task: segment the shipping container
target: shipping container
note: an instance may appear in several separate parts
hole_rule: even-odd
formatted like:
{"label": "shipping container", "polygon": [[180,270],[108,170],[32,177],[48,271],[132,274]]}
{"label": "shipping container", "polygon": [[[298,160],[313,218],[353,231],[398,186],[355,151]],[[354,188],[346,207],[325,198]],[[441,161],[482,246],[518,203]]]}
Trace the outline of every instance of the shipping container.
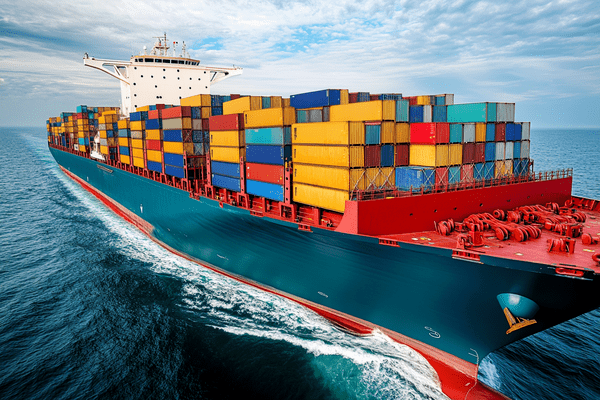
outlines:
{"label": "shipping container", "polygon": [[132,154],[131,152],[132,157],[137,158],[144,158],[144,150],[139,148],[132,148]]}
{"label": "shipping container", "polygon": [[183,98],[179,101],[181,106],[202,107],[211,106],[211,94],[199,94],[201,95],[196,95]]}
{"label": "shipping container", "polygon": [[485,160],[486,162],[491,161],[495,161],[496,157],[496,143],[494,142],[488,142],[486,143],[485,144]]}
{"label": "shipping container", "polygon": [[268,128],[248,129],[245,130],[245,144],[281,145],[288,145],[292,143],[291,136],[291,127],[266,127]]}
{"label": "shipping container", "polygon": [[291,157],[291,146],[282,146],[260,145],[246,145],[246,159],[248,162],[265,164],[280,165],[284,165],[285,161],[290,161]]}
{"label": "shipping container", "polygon": [[232,191],[239,192],[241,191],[240,178],[235,178],[213,174],[212,175],[212,185],[218,187],[224,188]]}
{"label": "shipping container", "polygon": [[285,167],[283,166],[266,164],[250,163],[246,163],[246,179],[258,181],[271,183],[279,185],[284,185],[284,180]]}
{"label": "shipping container", "polygon": [[451,123],[453,124],[449,124],[449,143],[463,143],[463,124],[457,123]]}
{"label": "shipping container", "polygon": [[295,109],[291,107],[284,108],[278,108],[266,109],[251,111],[244,111],[244,123],[246,128],[274,127],[283,126],[289,126],[295,123]]}
{"label": "shipping container", "polygon": [[245,158],[245,148],[233,147],[223,147],[211,146],[210,149],[211,161],[218,161],[234,163],[239,163],[241,159]]}
{"label": "shipping container", "polygon": [[505,142],[496,142],[495,144],[496,148],[495,161],[504,160],[505,158],[505,150],[506,146]]}
{"label": "shipping container", "polygon": [[450,144],[449,147],[449,165],[459,165],[463,163],[463,145],[461,144]]}
{"label": "shipping container", "polygon": [[324,123],[302,124],[294,124],[292,127],[292,144],[298,144],[348,145],[353,144],[365,144],[365,125],[361,122],[322,122]]}
{"label": "shipping container", "polygon": [[401,99],[403,100],[397,100],[396,103],[396,122],[409,122],[409,101],[407,100]]}
{"label": "shipping container", "polygon": [[448,145],[436,145],[410,144],[410,153],[409,160],[411,166],[419,166],[434,167],[447,166],[449,161],[449,149]]}
{"label": "shipping container", "polygon": [[245,131],[210,131],[210,145],[213,146],[236,147],[241,147],[245,146]]}
{"label": "shipping container", "polygon": [[253,96],[248,96],[246,97],[242,97],[223,103],[223,115],[226,115],[243,113],[246,111],[256,110],[260,110],[262,106],[262,101],[261,97]]}
{"label": "shipping container", "polygon": [[448,176],[449,172],[448,167],[439,167],[435,169],[435,184],[439,187],[446,187],[449,183],[448,179],[449,177]]}
{"label": "shipping container", "polygon": [[410,123],[410,144],[444,144],[449,142],[449,123]]}
{"label": "shipping container", "polygon": [[321,208],[342,213],[345,211],[345,203],[350,197],[348,191],[339,190],[314,186],[298,183],[293,183],[293,201],[299,203]]}
{"label": "shipping container", "polygon": [[506,142],[505,145],[505,154],[504,158],[508,160],[512,160],[514,157],[514,143],[516,142]]}
{"label": "shipping container", "polygon": [[456,166],[452,166],[448,168],[448,183],[451,184],[457,184],[461,182],[461,167],[462,166],[458,165]]}
{"label": "shipping container", "polygon": [[183,143],[181,142],[171,142],[165,141],[164,143],[163,141],[163,146],[164,152],[168,153],[177,154],[183,154]]}
{"label": "shipping container", "polygon": [[301,145],[294,145],[292,151],[294,163],[312,164],[317,165],[334,166],[355,168],[358,167],[364,167],[364,146],[323,146]]}
{"label": "shipping container", "polygon": [[521,145],[520,158],[523,159],[529,159],[530,157],[530,141],[528,140],[523,140],[521,141]]}
{"label": "shipping container", "polygon": [[405,167],[398,167],[395,171],[396,175],[395,176],[396,187],[400,190],[404,191],[425,189],[426,190],[432,188],[435,183],[435,168],[431,168],[414,166],[407,166]]}
{"label": "shipping container", "polygon": [[396,123],[392,121],[382,121],[381,124],[381,143],[384,144],[391,144],[395,143],[395,135]]}
{"label": "shipping container", "polygon": [[462,163],[469,164],[476,163],[475,158],[476,144],[474,143],[464,143],[462,146]]}
{"label": "shipping container", "polygon": [[439,122],[443,123],[447,122],[447,106],[443,105],[436,105],[432,106],[432,122]]}
{"label": "shipping container", "polygon": [[496,124],[494,123],[487,123],[486,126],[486,142],[492,142],[497,140],[495,138],[496,134]]}
{"label": "shipping container", "polygon": [[475,141],[478,142],[486,142],[486,124],[484,123],[475,123]]}
{"label": "shipping container", "polygon": [[365,159],[364,166],[368,168],[369,167],[381,167],[381,146],[377,145],[369,145],[364,147],[364,151]]}
{"label": "shipping container", "polygon": [[460,174],[460,178],[461,182],[465,183],[469,183],[473,182],[474,178],[474,165],[472,164],[462,164],[461,167]]}
{"label": "shipping container", "polygon": [[[474,163],[481,163],[485,162],[486,147],[487,143],[475,143],[475,156]],[[495,147],[494,149],[494,156],[495,154]]]}
{"label": "shipping container", "polygon": [[154,129],[150,130],[146,130],[145,134],[146,138],[146,140],[160,140],[162,139],[161,134],[161,130],[157,129]]}
{"label": "shipping container", "polygon": [[395,166],[408,166],[409,164],[409,155],[410,153],[408,144],[397,144],[395,147]]}
{"label": "shipping container", "polygon": [[163,161],[162,158],[162,153],[161,151],[153,150],[146,150],[148,162],[149,161],[161,163]]}
{"label": "shipping container", "polygon": [[523,122],[522,125],[522,140],[530,140],[530,122]]}
{"label": "shipping container", "polygon": [[352,169],[341,167],[335,167],[318,165],[314,165],[295,163],[293,169],[293,182],[334,189],[349,191],[366,189],[366,174],[365,169]]}
{"label": "shipping container", "polygon": [[521,158],[521,142],[519,141],[515,142],[514,141],[513,152],[513,157],[514,159],[518,159]]}
{"label": "shipping container", "polygon": [[400,122],[395,124],[395,143],[410,143],[410,124],[408,123]]}
{"label": "shipping container", "polygon": [[395,149],[393,144],[384,144],[386,145],[381,145],[381,149],[380,164],[383,167],[393,167],[395,163]]}
{"label": "shipping container", "polygon": [[165,151],[164,156],[164,163],[173,166],[182,167],[183,169],[184,165],[184,160],[183,156],[184,155],[167,153]]}
{"label": "shipping container", "polygon": [[516,140],[515,129],[515,124],[513,123],[507,123],[506,126],[506,141],[514,141]]}
{"label": "shipping container", "polygon": [[163,164],[160,162],[156,162],[149,160],[147,162],[147,167],[149,170],[161,173],[163,172]]}
{"label": "shipping container", "polygon": [[317,91],[291,95],[289,100],[290,102],[290,106],[298,109],[303,109],[343,104],[341,102],[341,91],[338,89],[328,89]]}
{"label": "shipping container", "polygon": [[479,123],[496,122],[496,103],[468,103],[466,104],[459,104],[449,105],[447,108],[447,121],[449,122],[466,123],[481,122]]}
{"label": "shipping container", "polygon": [[514,122],[515,118],[515,103],[497,103],[497,117],[496,121],[501,122]]}
{"label": "shipping container", "polygon": [[366,190],[374,190],[386,188],[393,189],[395,186],[395,167],[386,167],[382,168],[378,167],[373,168],[368,168],[365,170],[366,184]]}
{"label": "shipping container", "polygon": [[381,125],[373,123],[365,123],[365,145],[377,145],[381,143]]}
{"label": "shipping container", "polygon": [[506,128],[507,124],[505,123],[497,123],[495,127],[495,133],[494,140],[498,142],[502,142],[507,140],[506,137]]}
{"label": "shipping container", "polygon": [[165,119],[169,119],[186,117],[191,118],[191,107],[187,106],[179,106],[181,107],[177,107],[165,108],[162,112],[163,126],[165,122]]}
{"label": "shipping container", "polygon": [[463,142],[467,143],[476,142],[476,132],[475,123],[466,123],[464,124],[463,125]]}
{"label": "shipping container", "polygon": [[[129,147],[121,146],[120,145],[119,152],[121,155],[130,156],[130,154]],[[81,144],[80,145],[81,147]]]}
{"label": "shipping container", "polygon": [[[120,155],[120,162],[126,164],[131,164],[131,160],[129,155],[126,155],[122,153]],[[80,145],[79,151],[85,151],[85,146],[83,149]]]}
{"label": "shipping container", "polygon": [[144,158],[133,157],[132,160],[133,167],[134,166],[140,168],[145,168],[145,163]]}
{"label": "shipping container", "polygon": [[284,186],[271,183],[264,182],[251,180],[246,180],[246,192],[253,195],[258,196],[277,201],[284,202]]}
{"label": "shipping container", "polygon": [[432,122],[432,110],[431,106],[425,106],[419,105],[421,106],[409,106],[409,122],[412,123],[424,122],[428,123]]}
{"label": "shipping container", "polygon": [[395,121],[396,102],[392,100],[381,100],[377,101],[369,101],[362,103],[358,103],[343,105],[330,106],[330,121],[353,121],[357,122],[366,121]]}
{"label": "shipping container", "polygon": [[[245,129],[244,122],[244,113],[233,113],[225,115],[217,116],[211,116],[208,123],[210,131],[220,131],[243,130]],[[204,126],[201,130],[208,130],[208,128],[204,129]]]}
{"label": "shipping container", "polygon": [[[211,172],[218,175],[230,177],[235,178],[239,180],[241,175],[240,174],[240,163],[231,163],[215,161],[211,161]],[[166,154],[165,157],[166,160]]]}

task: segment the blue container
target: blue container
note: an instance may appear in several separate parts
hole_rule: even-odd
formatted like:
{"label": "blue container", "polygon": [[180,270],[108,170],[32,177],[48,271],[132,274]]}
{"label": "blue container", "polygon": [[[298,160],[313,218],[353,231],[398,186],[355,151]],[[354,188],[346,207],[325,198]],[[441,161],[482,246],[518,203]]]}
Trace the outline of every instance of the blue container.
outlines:
{"label": "blue container", "polygon": [[206,154],[205,149],[204,143],[193,143],[194,149],[194,154],[197,155],[202,155]]}
{"label": "blue container", "polygon": [[65,137],[62,137],[61,140],[62,146],[66,147],[66,141]]}
{"label": "blue container", "polygon": [[383,167],[393,167],[394,165],[394,154],[395,156],[394,149],[395,146],[392,144],[385,144],[381,146],[381,156],[380,165]]}
{"label": "blue container", "polygon": [[463,124],[457,123],[451,123],[453,124],[449,124],[449,143],[462,143],[463,141]]}
{"label": "blue container", "polygon": [[516,141],[514,144],[513,153],[513,157],[514,159],[518,159],[522,157],[520,157],[521,151],[521,141]]}
{"label": "blue container", "polygon": [[452,166],[448,168],[448,182],[449,184],[453,184],[460,183],[461,179],[461,166]]}
{"label": "blue container", "polygon": [[237,179],[216,174],[212,174],[212,185],[230,190],[237,192],[240,192],[240,180],[238,177]]}
{"label": "blue container", "polygon": [[432,122],[447,122],[447,106],[443,105],[436,105],[432,107],[433,111],[432,112]]}
{"label": "blue container", "polygon": [[402,94],[395,94],[389,93],[391,94],[383,94],[379,95],[379,100],[393,100],[397,101],[402,99]]}
{"label": "blue container", "polygon": [[164,153],[164,163],[173,166],[182,167],[183,169],[184,165],[184,160],[183,155],[177,154],[168,153]]}
{"label": "blue container", "polygon": [[484,177],[486,180],[493,179],[495,174],[495,162],[486,162],[484,166]]}
{"label": "blue container", "polygon": [[131,112],[130,115],[130,121],[141,121],[142,119],[142,112]]}
{"label": "blue container", "polygon": [[211,95],[211,107],[222,107],[223,102],[222,97],[223,96],[217,95]]}
{"label": "blue container", "polygon": [[495,160],[496,150],[496,143],[494,142],[486,142],[485,145],[485,161],[493,161]]}
{"label": "blue container", "polygon": [[118,137],[118,130],[117,132],[112,130],[107,130],[106,132],[107,138],[111,138]]}
{"label": "blue container", "polygon": [[400,190],[408,191],[409,190],[421,190],[421,188],[427,189],[432,188],[435,183],[435,168],[412,166],[396,167],[396,187]]}
{"label": "blue container", "polygon": [[245,140],[246,144],[278,145],[291,145],[292,141],[291,136],[291,127],[274,127],[270,128],[245,129]]}
{"label": "blue container", "polygon": [[216,116],[224,115],[223,114],[223,108],[221,107],[212,107],[211,110],[211,115]]}
{"label": "blue container", "polygon": [[297,123],[307,123],[309,114],[308,110],[297,110],[297,114],[296,119],[297,117]]}
{"label": "blue container", "polygon": [[231,96],[229,95],[222,95],[221,98],[222,103],[226,102],[231,101]]}
{"label": "blue container", "polygon": [[368,92],[358,92],[357,95],[357,102],[369,102],[370,100],[370,93]]}
{"label": "blue container", "polygon": [[85,145],[85,138],[78,138],[78,144],[81,145]]}
{"label": "blue container", "polygon": [[162,163],[158,162],[151,161],[147,161],[147,167],[149,170],[162,173]]}
{"label": "blue container", "polygon": [[163,140],[169,142],[182,142],[182,130],[163,130]]}
{"label": "blue container", "polygon": [[282,202],[284,199],[284,186],[271,183],[261,182],[262,181],[246,180],[246,189],[247,193],[257,196],[260,196],[265,198]]}
{"label": "blue container", "polygon": [[445,102],[445,96],[434,96],[434,104],[437,105],[446,105]]}
{"label": "blue container", "polygon": [[192,131],[192,141],[195,143],[202,143],[204,140],[204,133],[203,131],[195,130],[196,131]]}
{"label": "blue container", "polygon": [[262,109],[271,108],[271,98],[266,96],[261,98],[262,100]]}
{"label": "blue container", "polygon": [[147,119],[145,123],[145,128],[146,130],[155,129],[162,129],[162,120],[156,119]]}
{"label": "blue container", "polygon": [[492,123],[488,123],[486,126],[486,142],[494,142],[495,140],[495,136],[496,124]]}
{"label": "blue container", "polygon": [[284,165],[285,161],[291,161],[291,146],[255,145],[246,145],[246,161],[256,163],[276,165]]}
{"label": "blue container", "polygon": [[83,113],[87,112],[87,106],[85,105],[79,105],[81,106],[77,106],[77,113]]}
{"label": "blue container", "polygon": [[290,97],[290,106],[298,109],[322,107],[340,104],[340,90],[328,89],[323,90],[292,95]]}
{"label": "blue container", "polygon": [[191,118],[194,119],[201,119],[201,107],[191,107]]}
{"label": "blue container", "polygon": [[515,137],[515,141],[521,141],[522,139],[522,125],[521,123],[517,123],[513,125],[515,126],[515,131],[514,135]]}
{"label": "blue container", "polygon": [[153,111],[157,109],[156,106],[157,105],[151,105],[148,107],[150,108],[148,109]]}
{"label": "blue container", "polygon": [[120,146],[119,149],[120,154],[123,155],[129,156],[130,155],[129,148],[130,147]]}
{"label": "blue container", "polygon": [[396,101],[396,122],[409,122],[409,102],[410,101],[401,99]]}
{"label": "blue container", "polygon": [[516,137],[515,132],[515,124],[513,123],[506,123],[506,141],[513,141],[517,140],[514,138]]}
{"label": "blue container", "polygon": [[418,105],[420,106],[410,106],[409,109],[410,109],[409,122],[412,123],[424,122],[423,119],[423,114],[424,114],[422,105]]}
{"label": "blue container", "polygon": [[165,174],[183,179],[184,177],[185,179],[185,171],[182,167],[173,166],[165,164]]}
{"label": "blue container", "polygon": [[240,163],[229,163],[223,162],[211,161],[211,172],[218,175],[230,177],[235,178],[239,180],[240,178]]}
{"label": "blue container", "polygon": [[116,122],[112,124],[112,127],[114,131],[118,131],[119,130],[118,123],[117,124]]}
{"label": "blue container", "polygon": [[366,125],[365,128],[365,144],[368,145],[376,145],[380,144],[381,140],[381,125],[377,124],[379,125]]}
{"label": "blue container", "polygon": [[484,180],[485,172],[485,163],[477,163],[475,164],[474,165],[474,179],[477,180]]}

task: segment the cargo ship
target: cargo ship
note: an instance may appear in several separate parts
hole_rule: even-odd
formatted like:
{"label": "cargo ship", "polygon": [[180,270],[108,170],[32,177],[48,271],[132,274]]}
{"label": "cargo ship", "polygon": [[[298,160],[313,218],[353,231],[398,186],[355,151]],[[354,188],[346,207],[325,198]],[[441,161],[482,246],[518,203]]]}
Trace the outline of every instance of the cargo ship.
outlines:
{"label": "cargo ship", "polygon": [[419,352],[436,371],[440,390],[452,399],[498,399],[506,397],[477,380],[478,365],[489,352],[600,307],[600,201],[572,196],[572,170],[535,172],[529,155],[530,123],[514,121],[514,103],[455,103],[452,94],[409,96],[330,89],[293,94],[288,99],[276,96],[210,95],[211,84],[242,73],[242,68],[205,67],[184,51],[176,57],[164,35],[151,49],[125,62],[84,57],[84,64],[112,75],[121,81],[121,107],[79,107],[47,121],[49,150],[64,173],[118,214],[165,248],[228,277],[302,304],[353,335],[368,335],[377,330]]}

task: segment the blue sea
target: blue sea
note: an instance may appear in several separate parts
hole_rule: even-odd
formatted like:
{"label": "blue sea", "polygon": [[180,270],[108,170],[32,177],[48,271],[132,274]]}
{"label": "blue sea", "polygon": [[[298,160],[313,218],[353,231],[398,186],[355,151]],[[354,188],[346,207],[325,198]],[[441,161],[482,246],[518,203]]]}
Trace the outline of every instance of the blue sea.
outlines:
{"label": "blue sea", "polygon": [[[410,349],[393,342],[381,334],[359,338],[340,331],[315,314],[294,303],[235,282],[167,252],[117,216],[62,173],[48,151],[44,128],[0,128],[0,399],[434,399],[443,399],[427,366]],[[514,399],[600,399],[600,309],[495,352],[481,362],[480,379]],[[574,194],[600,199],[600,156],[600,130],[533,130],[531,152],[537,170],[574,167]]]}

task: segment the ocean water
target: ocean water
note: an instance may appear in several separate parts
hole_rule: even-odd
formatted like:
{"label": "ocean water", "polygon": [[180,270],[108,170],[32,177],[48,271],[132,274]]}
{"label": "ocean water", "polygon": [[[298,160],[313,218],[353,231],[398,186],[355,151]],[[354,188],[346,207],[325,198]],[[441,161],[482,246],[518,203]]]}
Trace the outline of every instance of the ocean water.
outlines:
{"label": "ocean water", "polygon": [[[380,334],[359,338],[336,329],[320,317],[298,305],[231,280],[167,252],[118,217],[61,172],[48,151],[44,129],[0,128],[0,399],[87,399],[91,398],[148,399],[445,399],[436,386],[432,371],[418,354]],[[600,309],[502,349],[482,361],[479,378],[514,399],[600,399]],[[600,131],[532,130],[532,156],[537,170],[575,167],[574,194],[599,199]]]}

